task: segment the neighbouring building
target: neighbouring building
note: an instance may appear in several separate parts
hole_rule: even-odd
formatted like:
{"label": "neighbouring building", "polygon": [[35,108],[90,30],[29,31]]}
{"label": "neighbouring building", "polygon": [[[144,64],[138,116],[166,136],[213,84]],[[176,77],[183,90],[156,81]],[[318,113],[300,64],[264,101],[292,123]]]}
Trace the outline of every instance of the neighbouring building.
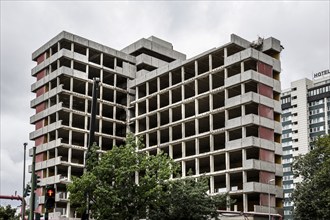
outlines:
{"label": "neighbouring building", "polygon": [[62,32],[32,54],[32,58],[37,64],[31,71],[36,80],[30,88],[37,96],[31,102],[31,107],[37,111],[30,119],[36,130],[30,133],[30,139],[36,143],[36,172],[42,177],[42,187],[38,189],[39,201],[38,212],[43,212],[44,196],[44,186],[53,184],[56,189],[56,206],[50,217],[64,217],[73,219],[77,216],[74,207],[70,206],[66,185],[72,177],[82,175],[84,166],[84,153],[87,148],[93,77],[100,78],[100,89],[97,114],[96,141],[103,151],[110,150],[112,145],[120,145],[129,131],[144,138],[145,147],[140,150],[155,154],[161,149],[177,162],[181,164],[183,177],[191,170],[195,177],[205,174],[209,177],[209,194],[227,192],[237,202],[225,211],[229,212],[259,214],[268,218],[269,206],[271,213],[275,215],[282,214],[282,201],[283,197],[282,180],[281,111],[280,58],[281,46],[278,40],[272,37],[251,42],[233,34],[227,44],[209,50],[189,59],[184,54],[173,49],[172,44],[153,36],[146,39],[141,39],[121,50],[117,50],[67,32]]}
{"label": "neighbouring building", "polygon": [[330,74],[329,69],[318,73],[313,74],[313,80],[306,79],[306,78],[292,82],[290,88],[282,91],[281,97],[282,109],[282,128],[283,132],[282,136],[283,158],[283,178],[284,200],[284,213],[285,219],[293,219],[292,212],[294,205],[291,199],[291,192],[292,194],[296,182],[300,182],[300,178],[294,178],[292,170],[292,163],[295,157],[301,154],[305,154],[309,152],[312,146],[310,144],[320,136],[325,134],[329,134],[330,130],[329,125],[330,121]]}

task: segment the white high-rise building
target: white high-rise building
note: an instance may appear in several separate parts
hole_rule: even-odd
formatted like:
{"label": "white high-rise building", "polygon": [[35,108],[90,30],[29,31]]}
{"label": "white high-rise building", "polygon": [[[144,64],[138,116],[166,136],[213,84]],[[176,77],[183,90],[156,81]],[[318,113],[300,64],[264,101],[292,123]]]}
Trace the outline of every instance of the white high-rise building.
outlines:
{"label": "white high-rise building", "polygon": [[282,91],[281,97],[282,107],[282,133],[283,161],[283,178],[284,200],[284,213],[285,219],[293,219],[292,212],[294,205],[291,199],[291,194],[293,191],[295,183],[300,181],[300,178],[293,178],[292,165],[294,157],[300,154],[305,154],[309,152],[311,148],[311,142],[320,136],[325,134],[329,134],[330,114],[330,74],[329,69],[321,72],[313,74],[313,80],[306,79],[306,78],[292,82],[290,88]]}

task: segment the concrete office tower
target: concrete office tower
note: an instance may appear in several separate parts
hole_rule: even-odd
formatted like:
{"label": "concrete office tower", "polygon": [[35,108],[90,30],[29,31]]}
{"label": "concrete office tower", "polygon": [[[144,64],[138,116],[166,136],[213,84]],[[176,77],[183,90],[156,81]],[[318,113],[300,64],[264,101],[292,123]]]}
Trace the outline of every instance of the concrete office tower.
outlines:
{"label": "concrete office tower", "polygon": [[283,157],[283,170],[284,206],[284,213],[285,219],[293,219],[292,212],[294,205],[291,199],[291,194],[293,191],[295,183],[300,181],[300,178],[293,178],[292,166],[293,158],[301,154],[305,154],[309,152],[311,147],[310,143],[320,136],[325,134],[329,134],[330,106],[330,74],[329,70],[328,70],[313,74],[313,80],[303,79],[292,82],[290,88],[282,91],[281,97],[282,107],[282,125],[283,133],[282,137]]}
{"label": "concrete office tower", "polygon": [[[140,150],[155,154],[162,150],[181,165],[183,177],[191,170],[194,176],[205,175],[209,177],[210,194],[228,192],[237,202],[226,210],[268,214],[268,206],[272,214],[281,213],[282,201],[281,129],[280,118],[281,109],[280,98],[280,65],[279,56],[281,49],[280,42],[274,38],[260,39],[253,43],[231,34],[231,41],[223,46],[211,49],[197,56],[187,60],[185,55],[173,49],[172,44],[155,37],[140,40],[119,51],[66,32],[62,32],[35,52],[32,57],[38,64],[31,72],[37,81],[31,86],[37,97],[31,102],[31,106],[36,109],[36,114],[31,117],[31,123],[35,124],[36,130],[30,134],[30,138],[35,141],[37,152],[36,172],[42,176],[42,186],[54,184],[56,188],[56,207],[52,216],[75,217],[74,207],[70,207],[65,186],[73,176],[82,175],[84,164],[84,152],[87,146],[91,100],[92,78],[99,77],[101,82],[98,103],[96,140],[103,151],[110,150],[113,144],[122,144],[127,130],[144,137],[145,147]],[[38,190],[40,196],[38,211],[43,211],[43,187]]]}

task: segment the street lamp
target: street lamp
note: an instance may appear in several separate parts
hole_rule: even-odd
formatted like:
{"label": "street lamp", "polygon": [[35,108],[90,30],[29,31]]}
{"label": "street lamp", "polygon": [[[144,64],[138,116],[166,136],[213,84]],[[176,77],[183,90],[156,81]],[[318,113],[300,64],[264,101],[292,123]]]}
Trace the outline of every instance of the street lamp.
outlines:
{"label": "street lamp", "polygon": [[25,192],[24,188],[25,190],[25,174],[26,158],[26,146],[29,144],[27,143],[22,144],[24,145],[24,158],[23,162],[24,160],[23,165],[23,184],[22,199],[22,219],[25,219],[25,205],[26,207],[25,201],[24,190]]}
{"label": "street lamp", "polygon": [[270,187],[269,187],[271,182],[275,181],[275,179],[272,179],[268,180],[268,205],[269,211],[268,209],[269,213],[269,220],[271,220],[270,207]]}

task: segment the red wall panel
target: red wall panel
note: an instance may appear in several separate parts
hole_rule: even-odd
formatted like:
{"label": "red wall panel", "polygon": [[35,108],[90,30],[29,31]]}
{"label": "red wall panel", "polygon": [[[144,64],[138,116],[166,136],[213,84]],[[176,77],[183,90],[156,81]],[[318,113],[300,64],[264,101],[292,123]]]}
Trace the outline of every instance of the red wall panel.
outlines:
{"label": "red wall panel", "polygon": [[41,120],[35,123],[35,130],[37,130],[43,127],[44,125],[43,121],[44,122],[45,121]]}
{"label": "red wall panel", "polygon": [[40,137],[39,137],[35,139],[35,146],[39,146],[39,145],[43,144],[45,139],[44,140],[44,136]]}
{"label": "red wall panel", "polygon": [[[260,205],[263,206],[269,206],[269,198],[268,194],[262,194],[264,193],[260,194]],[[275,197],[272,195],[270,195],[270,205],[271,207],[275,207]]]}
{"label": "red wall panel", "polygon": [[275,157],[274,152],[268,150],[262,149],[260,149],[260,153],[259,158],[261,161],[265,161],[269,162],[274,163],[275,159]]}
{"label": "red wall panel", "polygon": [[259,83],[258,86],[259,90],[259,94],[261,94],[262,95],[270,98],[273,99],[273,88],[268,86],[261,83]]}
{"label": "red wall panel", "polygon": [[272,120],[274,119],[274,113],[273,108],[271,108],[267,106],[260,104],[259,107],[259,115],[263,117],[265,117]]}
{"label": "red wall panel", "polygon": [[36,91],[36,96],[38,97],[46,92],[46,87],[45,86],[40,88]]}
{"label": "red wall panel", "polygon": [[44,77],[46,74],[46,70],[45,69],[41,71],[36,74],[37,80],[37,81]]}
{"label": "red wall panel", "polygon": [[260,126],[259,129],[259,137],[267,140],[274,141],[274,130]]}
{"label": "red wall panel", "polygon": [[46,108],[46,103],[42,103],[36,106],[36,113],[38,113],[42,111]]}
{"label": "red wall panel", "polygon": [[[275,174],[270,172],[262,171],[260,171],[259,174],[260,174],[259,177],[260,178],[259,181],[261,183],[268,183],[269,180],[274,179],[275,179]],[[274,183],[273,181],[272,183]]]}
{"label": "red wall panel", "polygon": [[40,64],[43,60],[44,62],[45,57],[45,53],[41,54],[37,59],[37,64]]}
{"label": "red wall panel", "polygon": [[262,62],[258,61],[257,67],[257,71],[262,74],[270,77],[273,78],[273,70],[272,66],[269,65]]}

